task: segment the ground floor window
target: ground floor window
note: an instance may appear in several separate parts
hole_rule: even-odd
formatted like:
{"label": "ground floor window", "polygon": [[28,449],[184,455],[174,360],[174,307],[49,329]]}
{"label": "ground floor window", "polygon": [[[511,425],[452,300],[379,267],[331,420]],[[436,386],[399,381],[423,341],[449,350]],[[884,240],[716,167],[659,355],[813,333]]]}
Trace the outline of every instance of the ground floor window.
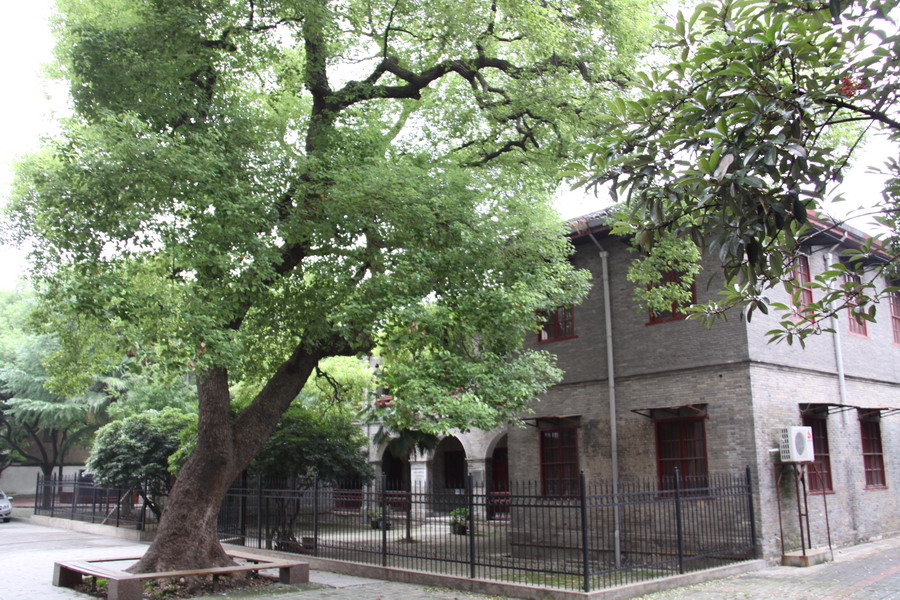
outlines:
{"label": "ground floor window", "polygon": [[803,425],[811,427],[813,438],[813,445],[815,457],[813,463],[808,469],[808,490],[813,493],[824,493],[833,491],[827,425],[827,409],[812,407],[803,412]]}
{"label": "ground floor window", "polygon": [[708,469],[704,417],[683,417],[681,418],[655,419],[658,472],[660,489],[667,490],[675,488],[676,474],[677,469],[680,487],[686,489],[708,487]]}
{"label": "ground floor window", "polygon": [[541,471],[542,491],[543,495],[552,497],[575,496],[579,494],[578,427],[567,427],[563,428],[540,429],[541,453]]}
{"label": "ground floor window", "polygon": [[886,482],[879,413],[872,414],[868,411],[860,409],[860,421],[862,448],[865,476],[866,488],[886,488]]}

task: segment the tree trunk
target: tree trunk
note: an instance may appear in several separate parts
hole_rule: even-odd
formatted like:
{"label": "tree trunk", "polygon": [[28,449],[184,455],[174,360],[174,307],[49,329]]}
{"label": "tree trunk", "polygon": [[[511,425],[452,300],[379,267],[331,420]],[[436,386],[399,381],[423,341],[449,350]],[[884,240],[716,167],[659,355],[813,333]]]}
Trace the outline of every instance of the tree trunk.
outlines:
{"label": "tree trunk", "polygon": [[211,369],[198,380],[200,412],[197,442],[195,449],[183,467],[173,488],[155,540],[142,559],[130,569],[135,572],[151,572],[224,566],[232,563],[218,541],[216,527],[220,505],[232,481],[242,467],[235,465],[233,458],[233,435],[228,418],[228,407],[230,400],[227,374],[224,369]]}
{"label": "tree trunk", "polygon": [[156,538],[142,559],[128,570],[137,573],[205,568],[233,564],[218,541],[217,522],[221,504],[231,484],[259,451],[274,430],[279,419],[299,392],[318,361],[318,356],[307,354],[298,349],[278,370],[254,401],[232,423],[229,411],[230,399],[227,371],[213,367],[197,380],[200,410],[196,448],[180,471],[163,513]]}

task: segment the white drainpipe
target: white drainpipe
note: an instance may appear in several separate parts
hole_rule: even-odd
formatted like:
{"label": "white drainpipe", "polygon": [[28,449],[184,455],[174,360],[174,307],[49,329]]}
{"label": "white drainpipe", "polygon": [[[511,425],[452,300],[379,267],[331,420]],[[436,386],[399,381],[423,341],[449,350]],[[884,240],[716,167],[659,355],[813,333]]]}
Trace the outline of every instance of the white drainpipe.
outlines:
{"label": "white drainpipe", "polygon": [[[829,306],[832,313],[830,319],[831,327],[833,330],[834,350],[839,389],[840,404],[846,405],[847,401],[847,395],[844,368],[844,363],[842,355],[842,341],[840,331],[840,326],[834,313],[834,303],[830,301]],[[825,266],[826,270],[830,268],[833,263],[833,250],[839,246],[840,242],[827,251],[824,257]],[[828,287],[828,292],[833,291],[830,281]],[[846,231],[843,236],[846,237]],[[842,237],[841,242],[845,239]]]}
{"label": "white drainpipe", "polygon": [[621,567],[620,526],[620,511],[618,503],[619,483],[619,472],[617,426],[616,396],[611,309],[608,262],[608,253],[593,235],[589,233],[590,238],[598,248],[601,261],[604,307],[606,343],[608,382],[608,397],[613,491],[615,500],[614,509],[614,528],[615,562],[617,567]]}

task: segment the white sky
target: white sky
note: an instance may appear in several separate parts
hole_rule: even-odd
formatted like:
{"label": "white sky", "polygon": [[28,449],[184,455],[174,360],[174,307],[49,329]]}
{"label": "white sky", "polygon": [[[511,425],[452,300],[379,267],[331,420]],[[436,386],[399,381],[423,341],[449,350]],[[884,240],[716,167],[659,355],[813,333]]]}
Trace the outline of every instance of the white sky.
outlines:
{"label": "white sky", "polygon": [[[12,164],[15,159],[38,148],[41,136],[52,134],[56,117],[66,110],[66,93],[59,83],[43,81],[42,67],[51,61],[53,43],[49,22],[52,0],[4,0],[5,31],[0,37],[0,81],[4,82],[5,93],[0,94],[0,200],[6,203],[12,178]],[[846,178],[843,189],[849,200],[833,210],[842,216],[861,205],[868,205],[879,198],[883,179],[866,172],[870,163],[879,163],[892,152],[896,157],[897,149],[883,140],[874,139]],[[576,191],[561,194],[556,206],[564,218],[571,218],[601,209],[607,205],[607,199]],[[0,289],[14,289],[26,269],[25,250],[0,246]],[[860,220],[853,223],[856,227],[865,227],[866,221]]]}

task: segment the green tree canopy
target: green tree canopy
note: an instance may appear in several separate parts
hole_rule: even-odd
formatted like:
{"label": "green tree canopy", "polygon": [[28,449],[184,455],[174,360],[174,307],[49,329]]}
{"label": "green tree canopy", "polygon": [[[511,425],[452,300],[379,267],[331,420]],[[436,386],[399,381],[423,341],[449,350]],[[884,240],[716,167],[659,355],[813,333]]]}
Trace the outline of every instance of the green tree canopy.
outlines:
{"label": "green tree canopy", "polygon": [[309,479],[316,477],[324,483],[333,484],[344,482],[368,483],[375,475],[367,460],[366,447],[367,439],[358,424],[354,423],[346,412],[294,405],[286,411],[272,435],[251,464],[252,469],[266,478],[286,480]]}
{"label": "green tree canopy", "polygon": [[[631,69],[651,23],[645,1],[429,0],[264,0],[60,0],[59,71],[70,83],[75,113],[60,136],[20,167],[12,210],[17,228],[35,240],[35,273],[44,303],[39,322],[62,337],[56,382],[65,387],[90,372],[105,372],[128,351],[152,362],[194,369],[199,403],[198,443],[173,490],[155,543],[136,569],[151,571],[221,564],[227,560],[212,531],[220,501],[233,478],[250,462],[321,358],[384,349],[388,359],[382,371],[399,401],[382,416],[402,428],[489,428],[515,416],[560,375],[547,354],[521,351],[524,330],[537,328],[535,311],[577,301],[586,289],[586,276],[571,269],[562,225],[548,203],[557,183],[557,164],[585,129],[586,108],[604,100]],[[239,380],[264,382],[246,408],[232,417],[228,385]],[[184,524],[207,523],[202,531]]]}
{"label": "green tree canopy", "polygon": [[[663,27],[665,59],[635,77],[633,94],[610,103],[601,134],[590,148],[589,173],[594,183],[612,181],[614,194],[622,194],[620,231],[633,234],[642,250],[665,253],[672,246],[658,243],[670,237],[689,240],[721,260],[730,287],[720,301],[695,309],[710,321],[736,305],[766,311],[770,303],[764,291],[783,282],[791,293],[800,293],[793,284],[792,261],[811,232],[809,218],[816,211],[819,230],[834,226],[824,217],[827,199],[841,178],[865,131],[880,132],[900,145],[900,113],[896,104],[900,93],[900,39],[894,19],[897,2],[801,2],[793,0],[721,0],[702,3],[689,15],[681,14]],[[900,250],[900,163],[897,156],[888,156],[883,169],[890,175],[881,203],[873,209],[882,230],[813,283],[821,292],[800,321],[785,317],[773,338],[800,339],[822,329],[823,317],[849,306],[863,318],[874,318],[876,302],[897,289],[871,285],[878,276],[896,277]],[[862,271],[873,258],[877,267],[865,270],[861,285],[841,283],[846,271]]]}
{"label": "green tree canopy", "polygon": [[167,408],[160,411],[149,410],[104,425],[97,433],[86,467],[102,487],[133,489],[139,492],[151,510],[158,518],[162,514],[162,499],[169,494],[173,480],[169,470],[169,457],[178,450],[184,433],[196,422],[196,415],[184,413],[174,408]]}
{"label": "green tree canopy", "polygon": [[108,403],[107,384],[102,378],[95,378],[89,388],[70,395],[54,394],[46,388],[48,376],[45,366],[46,362],[58,349],[57,340],[47,335],[16,336],[19,341],[11,357],[0,362],[0,437],[13,452],[14,458],[24,463],[39,466],[43,474],[48,478],[56,467],[62,467],[69,451],[89,443],[90,437],[105,420],[105,409]]}

